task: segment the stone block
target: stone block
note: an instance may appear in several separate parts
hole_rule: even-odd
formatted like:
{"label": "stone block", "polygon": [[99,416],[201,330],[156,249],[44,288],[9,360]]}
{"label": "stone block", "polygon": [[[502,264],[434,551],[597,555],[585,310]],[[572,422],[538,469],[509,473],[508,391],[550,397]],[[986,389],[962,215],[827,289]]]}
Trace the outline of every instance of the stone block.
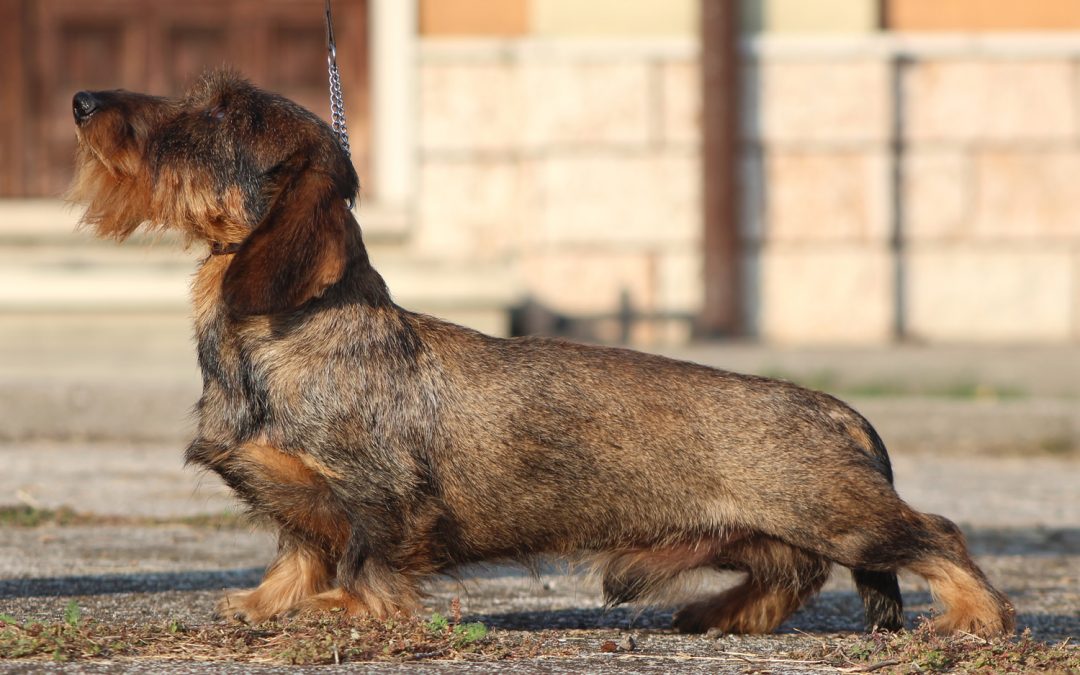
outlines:
{"label": "stone block", "polygon": [[1072,276],[1073,280],[1072,297],[1072,339],[1076,342],[1080,342],[1080,248],[1074,252],[1072,263]]}
{"label": "stone block", "polygon": [[632,305],[640,311],[654,311],[658,305],[658,268],[655,255],[642,251],[588,251],[563,249],[552,251],[527,251],[521,257],[521,269],[523,284],[529,294],[542,304],[555,312],[578,316],[615,315],[619,310],[623,293],[628,294]]}
{"label": "stone block", "polygon": [[975,211],[972,227],[974,237],[981,239],[1063,240],[1080,244],[1080,202],[1077,198],[1076,184],[1080,171],[1080,153],[1073,149],[1033,150],[986,150],[975,155],[976,196]]}
{"label": "stone block", "polygon": [[531,197],[533,185],[529,170],[518,161],[496,159],[444,160],[428,158],[421,163],[417,217],[410,247],[422,256],[433,256],[439,259],[474,260],[484,261],[503,258],[516,252],[524,229],[536,218],[537,206]]}
{"label": "stone block", "polygon": [[[619,316],[625,295],[638,320],[631,325],[630,340],[635,345],[652,345],[684,342],[688,339],[701,302],[701,258],[697,250],[671,251],[642,250],[638,251],[558,249],[551,251],[526,251],[521,260],[523,282],[528,294],[550,310],[572,317],[592,319],[588,328],[594,338],[609,341],[620,340],[622,329]],[[651,314],[652,320],[643,320]]]}
{"label": "stone block", "polygon": [[658,273],[657,278],[657,305],[662,311],[684,313],[696,316],[701,311],[703,300],[703,258],[701,250],[697,247],[686,247],[675,250],[665,251],[657,256]]}
{"label": "stone block", "polygon": [[511,62],[470,61],[459,63],[425,63],[420,66],[419,119],[419,141],[422,151],[484,151],[513,149],[521,145],[527,110],[518,66]]}
{"label": "stone block", "polygon": [[1074,306],[1071,251],[1049,246],[1015,247],[962,245],[953,247],[928,246],[913,248],[908,257],[906,289],[907,307],[907,324],[913,337],[930,341],[994,342],[1046,342],[1066,340],[1073,336],[1072,310]]}
{"label": "stone block", "polygon": [[864,245],[823,245],[819,246],[770,246],[762,250],[755,267],[760,275],[756,287],[759,302],[756,310],[759,335],[767,341],[789,344],[833,343],[838,344],[880,344],[888,341],[892,335],[893,271],[888,251],[882,246]]}
{"label": "stone block", "polygon": [[906,135],[916,141],[942,141],[965,142],[982,140],[1005,141],[1030,141],[1073,140],[1077,132],[1077,114],[1073,65],[1063,59],[1042,61],[941,60],[916,62],[907,72],[904,83]]}
{"label": "stone block", "polygon": [[888,161],[881,152],[844,151],[840,152],[786,152],[776,151],[766,154],[763,212],[764,236],[768,242],[828,241],[883,241],[889,236],[890,180]]}
{"label": "stone block", "polygon": [[910,240],[952,240],[965,236],[969,229],[973,212],[974,188],[972,163],[967,153],[958,150],[937,148],[932,150],[922,150],[917,148],[904,157],[903,175],[904,195],[904,237]]}
{"label": "stone block", "polygon": [[543,148],[551,146],[582,145],[593,147],[604,144],[644,146],[649,140],[651,103],[648,64],[644,61],[627,63],[585,60],[548,62],[530,61],[521,66],[525,100],[524,123],[519,130],[528,146]]}
{"label": "stone block", "polygon": [[891,98],[887,65],[883,60],[830,61],[801,62],[789,61],[764,61],[744,71],[747,78],[744,88],[747,97],[745,121],[747,132],[751,139],[769,143],[830,143],[881,142],[887,137],[890,117],[889,102]]}
{"label": "stone block", "polygon": [[699,160],[695,154],[664,154],[620,155],[593,153],[585,155],[564,155],[541,160],[537,168],[539,200],[542,206],[537,227],[526,234],[527,241],[539,245],[583,244],[612,246],[675,245],[699,240],[701,225]]}
{"label": "stone block", "polygon": [[702,129],[701,90],[700,69],[696,62],[682,61],[672,61],[659,64],[660,90],[660,129],[662,142],[668,144],[697,145],[701,140]]}

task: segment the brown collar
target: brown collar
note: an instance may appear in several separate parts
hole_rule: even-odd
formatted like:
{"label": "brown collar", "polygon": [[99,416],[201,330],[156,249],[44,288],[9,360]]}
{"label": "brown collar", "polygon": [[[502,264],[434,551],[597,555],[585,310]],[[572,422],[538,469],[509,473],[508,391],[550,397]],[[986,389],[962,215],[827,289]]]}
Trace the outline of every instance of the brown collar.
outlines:
{"label": "brown collar", "polygon": [[235,242],[227,243],[214,241],[210,243],[210,255],[227,255],[236,253],[242,244]]}

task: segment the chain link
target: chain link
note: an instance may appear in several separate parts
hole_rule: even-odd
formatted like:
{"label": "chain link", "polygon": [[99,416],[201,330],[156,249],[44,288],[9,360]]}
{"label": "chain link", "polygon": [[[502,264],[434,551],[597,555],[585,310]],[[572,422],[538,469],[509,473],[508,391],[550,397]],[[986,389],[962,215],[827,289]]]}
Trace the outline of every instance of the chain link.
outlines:
{"label": "chain link", "polygon": [[351,156],[351,150],[348,135],[339,73],[334,58],[330,57],[328,61],[332,123],[332,127],[347,155]]}
{"label": "chain link", "polygon": [[[347,130],[341,83],[336,61],[336,47],[333,30],[330,0],[326,0],[325,7],[326,26],[327,30],[328,66],[331,110],[332,128],[339,142],[347,157],[351,158],[351,150]],[[356,203],[355,195],[347,199],[346,204],[350,210],[354,208]]]}

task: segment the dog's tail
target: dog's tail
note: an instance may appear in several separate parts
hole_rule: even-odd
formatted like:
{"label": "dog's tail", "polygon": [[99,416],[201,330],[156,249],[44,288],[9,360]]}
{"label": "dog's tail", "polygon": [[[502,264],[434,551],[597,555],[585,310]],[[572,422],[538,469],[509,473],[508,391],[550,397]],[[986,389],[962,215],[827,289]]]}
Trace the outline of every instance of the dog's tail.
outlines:
{"label": "dog's tail", "polygon": [[[904,628],[903,600],[899,589],[897,574],[893,571],[876,571],[856,568],[852,570],[853,579],[864,606],[866,629],[871,632],[875,630],[896,631]],[[877,465],[878,469],[892,485],[893,477],[891,463],[883,441],[871,425],[867,422],[864,429],[869,438],[871,447],[867,449]]]}

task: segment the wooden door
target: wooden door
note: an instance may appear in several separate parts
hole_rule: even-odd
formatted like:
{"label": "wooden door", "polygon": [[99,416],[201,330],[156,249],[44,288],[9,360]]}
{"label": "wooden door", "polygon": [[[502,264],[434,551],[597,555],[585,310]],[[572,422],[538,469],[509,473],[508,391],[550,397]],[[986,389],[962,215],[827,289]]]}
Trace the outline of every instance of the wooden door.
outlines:
{"label": "wooden door", "polygon": [[[120,88],[169,95],[179,95],[204,69],[227,65],[234,67],[259,86],[286,95],[328,120],[329,112],[323,4],[321,0],[11,0],[0,0],[0,41],[0,57],[5,62],[1,124],[0,145],[0,196],[58,196],[70,182],[75,144],[71,113],[71,96],[79,90]],[[363,178],[368,170],[367,0],[333,0],[339,64],[356,168]]]}

